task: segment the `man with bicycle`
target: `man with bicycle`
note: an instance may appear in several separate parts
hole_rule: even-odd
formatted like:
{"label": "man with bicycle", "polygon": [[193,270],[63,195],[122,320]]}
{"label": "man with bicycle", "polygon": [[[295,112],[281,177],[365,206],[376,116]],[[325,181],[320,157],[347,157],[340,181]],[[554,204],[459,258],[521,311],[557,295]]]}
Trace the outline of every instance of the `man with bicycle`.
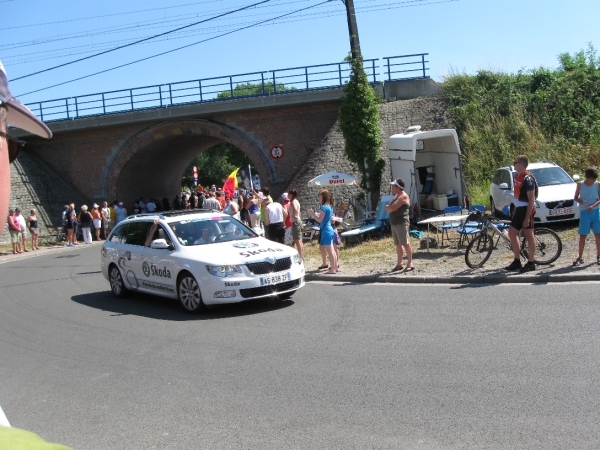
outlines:
{"label": "man with bicycle", "polygon": [[[523,273],[535,270],[534,256],[535,248],[534,230],[535,200],[537,192],[537,183],[534,176],[527,170],[528,162],[528,157],[524,155],[520,155],[515,158],[513,165],[517,174],[514,181],[514,201],[515,209],[512,218],[509,231],[509,236],[514,254],[514,261],[504,270],[513,271],[518,270]],[[528,250],[528,261],[523,267],[520,260],[519,232],[522,229],[527,242]]]}

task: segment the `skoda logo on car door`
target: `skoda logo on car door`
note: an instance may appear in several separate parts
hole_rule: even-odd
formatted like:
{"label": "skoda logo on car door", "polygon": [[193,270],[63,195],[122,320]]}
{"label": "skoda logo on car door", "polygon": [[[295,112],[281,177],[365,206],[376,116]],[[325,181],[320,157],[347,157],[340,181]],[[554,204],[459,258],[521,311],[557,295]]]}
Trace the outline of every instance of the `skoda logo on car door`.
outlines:
{"label": "skoda logo on car door", "polygon": [[146,277],[149,277],[150,275],[150,268],[147,262],[148,261],[144,261],[142,267],[143,272]]}

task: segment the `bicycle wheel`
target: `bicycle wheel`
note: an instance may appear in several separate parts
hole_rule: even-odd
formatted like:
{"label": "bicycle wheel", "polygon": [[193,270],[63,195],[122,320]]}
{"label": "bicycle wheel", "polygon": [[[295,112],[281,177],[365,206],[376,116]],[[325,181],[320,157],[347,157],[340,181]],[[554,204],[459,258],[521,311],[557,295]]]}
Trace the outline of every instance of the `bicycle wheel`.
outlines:
{"label": "bicycle wheel", "polygon": [[[534,233],[536,245],[535,249],[534,262],[537,264],[547,265],[557,260],[562,251],[562,243],[560,237],[552,230],[545,228],[535,228]],[[527,242],[524,236],[521,239],[521,254],[528,260]]]}
{"label": "bicycle wheel", "polygon": [[487,234],[481,234],[475,238],[468,244],[465,255],[465,261],[468,267],[473,269],[482,267],[491,255],[494,246],[493,243],[493,238]]}

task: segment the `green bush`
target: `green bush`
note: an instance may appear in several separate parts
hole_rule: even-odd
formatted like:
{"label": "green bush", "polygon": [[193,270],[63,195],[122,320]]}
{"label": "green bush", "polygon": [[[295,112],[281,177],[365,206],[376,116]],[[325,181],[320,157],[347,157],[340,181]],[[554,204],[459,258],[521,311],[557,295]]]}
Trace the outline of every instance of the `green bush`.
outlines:
{"label": "green bush", "polygon": [[468,191],[474,202],[487,203],[490,182],[496,169],[500,166],[510,164],[517,154],[527,154],[531,160],[552,160],[564,167],[571,174],[582,173],[587,166],[600,164],[600,60],[591,44],[587,50],[570,55],[566,53],[559,55],[559,67],[555,70],[540,68],[530,71],[511,74],[480,71],[477,75],[453,74],[444,81],[443,90],[449,101],[449,111],[451,119],[458,132],[463,154],[463,164]]}

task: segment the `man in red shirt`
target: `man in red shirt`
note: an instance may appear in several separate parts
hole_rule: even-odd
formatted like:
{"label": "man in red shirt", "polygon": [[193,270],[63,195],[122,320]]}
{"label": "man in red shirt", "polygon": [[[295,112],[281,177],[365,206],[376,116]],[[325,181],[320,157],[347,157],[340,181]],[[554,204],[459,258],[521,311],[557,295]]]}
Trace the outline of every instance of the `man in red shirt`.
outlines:
{"label": "man in red shirt", "polygon": [[[514,181],[514,199],[515,209],[509,230],[509,236],[514,254],[514,261],[504,269],[511,271],[518,270],[523,273],[535,270],[534,257],[535,248],[534,231],[535,200],[537,184],[534,176],[527,170],[528,162],[528,157],[524,155],[520,155],[515,158],[513,165],[517,174]],[[520,260],[520,252],[519,233],[522,228],[527,241],[528,251],[528,261],[523,267]]]}

